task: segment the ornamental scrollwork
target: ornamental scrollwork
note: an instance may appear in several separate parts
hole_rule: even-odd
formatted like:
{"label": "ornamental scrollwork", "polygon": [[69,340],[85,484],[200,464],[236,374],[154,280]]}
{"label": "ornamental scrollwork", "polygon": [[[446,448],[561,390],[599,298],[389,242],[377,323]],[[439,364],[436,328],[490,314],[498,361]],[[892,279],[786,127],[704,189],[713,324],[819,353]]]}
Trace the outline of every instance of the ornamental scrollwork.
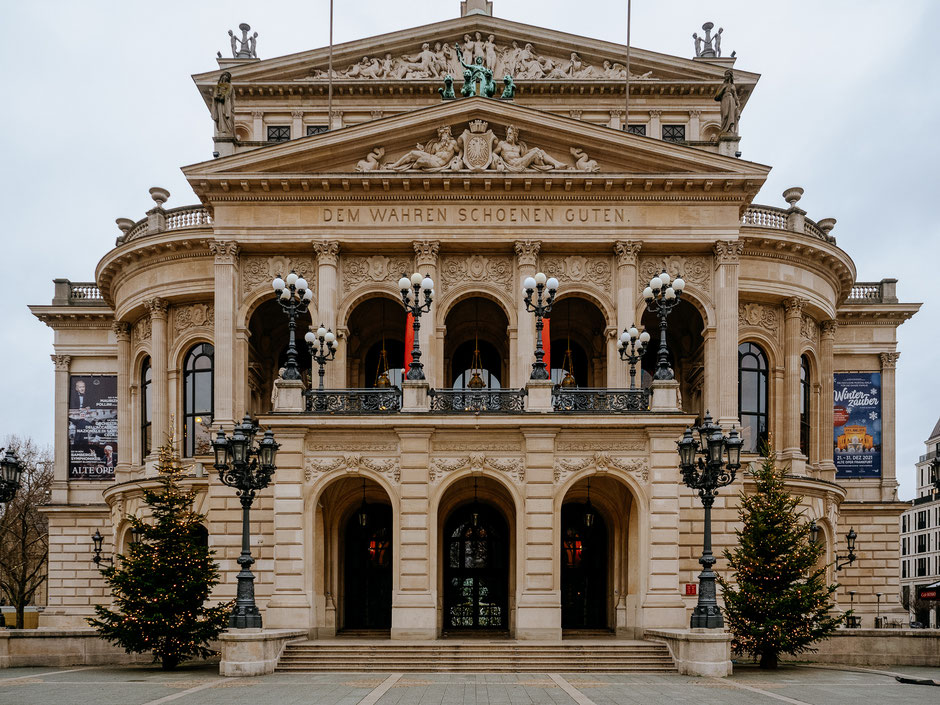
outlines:
{"label": "ornamental scrollwork", "polygon": [[779,329],[779,311],[776,307],[772,307],[764,304],[756,303],[739,303],[738,314],[738,319],[739,327],[756,327],[763,328],[772,333],[776,334]]}
{"label": "ornamental scrollwork", "polygon": [[681,275],[687,284],[693,284],[699,289],[710,294],[712,290],[712,275],[709,258],[702,256],[673,256],[659,257],[649,256],[640,258],[638,268],[637,287],[640,292],[647,286],[649,281],[660,274],[664,269],[672,276]]}
{"label": "ornamental scrollwork", "polygon": [[605,292],[609,292],[611,285],[611,265],[609,259],[605,257],[593,257],[589,258],[579,255],[574,255],[566,257],[542,257],[541,268],[549,276],[553,276],[563,281],[572,282],[590,283]]}
{"label": "ornamental scrollwork", "polygon": [[344,293],[348,293],[360,285],[367,282],[383,282],[397,288],[397,281],[402,274],[411,272],[413,267],[412,262],[405,258],[392,258],[381,255],[376,255],[369,257],[344,257],[342,261],[342,280]]}
{"label": "ornamental scrollwork", "polygon": [[312,291],[316,291],[317,267],[311,257],[288,257],[279,255],[268,257],[260,256],[242,257],[241,278],[241,284],[243,296],[260,288],[270,289],[271,283],[276,276],[284,276],[292,270],[306,279]]}
{"label": "ornamental scrollwork", "polygon": [[139,319],[133,324],[131,337],[134,344],[138,345],[150,339],[152,334],[152,322],[150,317],[145,315]]}
{"label": "ornamental scrollwork", "polygon": [[383,461],[365,457],[360,454],[347,454],[330,460],[321,460],[309,457],[305,460],[304,471],[305,480],[309,482],[315,475],[325,474],[341,470],[353,474],[358,474],[365,470],[386,475],[396,483],[400,482],[400,466],[397,459],[388,459]]}
{"label": "ornamental scrollwork", "polygon": [[214,305],[211,303],[197,303],[173,308],[173,327],[176,335],[190,328],[197,327],[214,327]]}
{"label": "ornamental scrollwork", "polygon": [[476,254],[469,257],[448,256],[442,259],[440,270],[440,281],[442,293],[446,293],[451,289],[466,281],[481,282],[486,281],[498,284],[502,288],[511,288],[513,277],[512,259],[507,256],[485,256]]}
{"label": "ornamental scrollwork", "polygon": [[440,459],[433,462],[429,468],[429,482],[433,483],[438,481],[447,474],[468,468],[475,472],[481,472],[486,469],[497,471],[506,474],[516,482],[522,485],[525,481],[525,468],[522,459],[517,458],[511,459],[496,459],[481,453],[472,453],[467,456],[452,460]]}
{"label": "ornamental scrollwork", "polygon": [[553,477],[556,484],[572,474],[591,468],[600,474],[615,470],[632,474],[643,482],[649,482],[649,467],[647,459],[638,457],[628,458],[619,458],[611,457],[607,451],[598,451],[589,457],[577,459],[568,459],[560,458],[555,461]]}
{"label": "ornamental scrollwork", "polygon": [[800,329],[802,338],[812,342],[817,341],[819,330],[819,326],[813,318],[804,314],[801,319],[801,324]]}

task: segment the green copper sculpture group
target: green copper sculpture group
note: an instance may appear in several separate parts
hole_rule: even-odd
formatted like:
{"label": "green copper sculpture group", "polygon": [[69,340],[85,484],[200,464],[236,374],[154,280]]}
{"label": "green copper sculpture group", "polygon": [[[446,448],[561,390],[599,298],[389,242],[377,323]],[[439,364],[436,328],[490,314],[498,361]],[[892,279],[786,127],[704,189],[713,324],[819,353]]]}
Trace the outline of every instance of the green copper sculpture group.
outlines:
{"label": "green copper sculpture group", "polygon": [[[472,64],[465,63],[460,45],[456,43],[455,48],[457,57],[461,66],[465,69],[463,75],[463,85],[460,92],[463,97],[480,96],[492,98],[496,95],[497,87],[493,75],[493,70],[485,66],[483,62],[483,57],[477,56]],[[457,97],[453,87],[454,79],[453,75],[447,74],[444,78],[444,87],[437,89],[444,100],[453,100]],[[512,77],[508,74],[503,79],[504,88],[500,100],[514,100],[516,87]]]}

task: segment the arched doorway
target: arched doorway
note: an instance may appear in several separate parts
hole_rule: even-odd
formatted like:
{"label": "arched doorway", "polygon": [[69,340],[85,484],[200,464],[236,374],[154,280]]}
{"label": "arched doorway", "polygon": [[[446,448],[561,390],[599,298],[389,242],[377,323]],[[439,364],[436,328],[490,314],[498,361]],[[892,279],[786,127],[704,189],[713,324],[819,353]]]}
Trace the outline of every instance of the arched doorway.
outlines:
{"label": "arched doorway", "polygon": [[[279,370],[286,362],[289,342],[289,328],[288,319],[276,299],[272,298],[260,304],[252,314],[249,321],[248,372],[248,385],[251,396],[248,408],[254,416],[271,412],[273,386]],[[312,368],[312,361],[303,336],[313,322],[309,311],[304,311],[296,321],[295,345],[297,350],[297,364],[305,381],[309,385]]]}
{"label": "arched doorway", "polygon": [[343,624],[346,630],[356,630],[391,629],[392,561],[392,514],[390,506],[363,504],[347,519],[344,537],[345,557],[344,583],[345,587]]}
{"label": "arched doorway", "polygon": [[382,295],[377,295],[358,304],[348,316],[346,384],[352,388],[370,388],[387,385],[401,386],[405,355],[406,314],[400,302]]}
{"label": "arched doorway", "polygon": [[607,528],[603,518],[589,502],[583,502],[563,504],[561,515],[561,579],[562,629],[604,629],[608,628],[606,601],[608,575],[607,566]]}
{"label": "arched doorway", "polygon": [[[673,369],[679,388],[682,412],[704,416],[704,348],[705,344],[703,319],[698,309],[690,301],[682,299],[668,317],[667,338],[668,360]],[[642,317],[642,325],[651,337],[641,363],[643,385],[647,386],[653,379],[658,366],[660,330],[658,317],[646,310]]]}
{"label": "arched doorway", "polygon": [[551,353],[550,358],[552,382],[568,386],[591,387],[606,387],[606,341],[605,336],[606,320],[600,309],[593,303],[575,294],[561,299],[553,306],[550,321]]}
{"label": "arched doorway", "polygon": [[444,344],[445,383],[454,388],[473,388],[478,384],[483,388],[494,389],[507,386],[509,377],[508,319],[502,308],[490,299],[477,296],[462,300],[451,308],[445,319],[446,333]]}
{"label": "arched doorway", "polygon": [[500,512],[495,507],[478,501],[458,507],[447,520],[444,531],[444,631],[481,630],[502,631],[508,629],[509,537],[508,527]]}

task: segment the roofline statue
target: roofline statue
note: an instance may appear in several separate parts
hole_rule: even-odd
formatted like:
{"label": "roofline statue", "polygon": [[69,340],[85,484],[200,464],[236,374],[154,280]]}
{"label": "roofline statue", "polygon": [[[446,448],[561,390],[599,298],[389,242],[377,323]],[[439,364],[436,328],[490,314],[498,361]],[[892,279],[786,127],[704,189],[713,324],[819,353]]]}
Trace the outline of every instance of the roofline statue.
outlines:
{"label": "roofline statue", "polygon": [[241,38],[236,37],[232,30],[228,30],[233,58],[240,59],[258,59],[256,48],[257,32],[255,32],[249,37],[248,33],[252,28],[246,23],[240,23],[239,28],[242,32]]}

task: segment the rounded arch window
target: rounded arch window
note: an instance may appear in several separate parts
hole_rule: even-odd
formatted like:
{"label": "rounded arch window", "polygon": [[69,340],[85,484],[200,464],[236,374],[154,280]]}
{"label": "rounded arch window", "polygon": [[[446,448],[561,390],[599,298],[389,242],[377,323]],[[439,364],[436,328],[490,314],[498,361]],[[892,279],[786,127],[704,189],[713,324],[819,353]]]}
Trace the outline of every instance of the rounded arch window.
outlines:
{"label": "rounded arch window", "polygon": [[183,417],[184,455],[188,457],[209,454],[211,450],[211,428],[214,412],[214,346],[209,343],[202,343],[195,346],[187,353],[184,363],[183,398]]}
{"label": "rounded arch window", "polygon": [[152,370],[151,359],[148,355],[142,362],[140,376],[140,387],[141,393],[140,398],[141,406],[140,410],[141,428],[141,464],[149,454],[152,449],[152,409],[153,405],[152,394]]}
{"label": "rounded arch window", "polygon": [[739,347],[738,390],[739,414],[744,442],[742,449],[746,452],[756,453],[764,450],[768,439],[768,370],[766,353],[755,343],[742,343]]}
{"label": "rounded arch window", "polygon": [[809,457],[810,445],[811,419],[811,376],[810,365],[807,355],[801,356],[800,379],[800,449],[804,456]]}

